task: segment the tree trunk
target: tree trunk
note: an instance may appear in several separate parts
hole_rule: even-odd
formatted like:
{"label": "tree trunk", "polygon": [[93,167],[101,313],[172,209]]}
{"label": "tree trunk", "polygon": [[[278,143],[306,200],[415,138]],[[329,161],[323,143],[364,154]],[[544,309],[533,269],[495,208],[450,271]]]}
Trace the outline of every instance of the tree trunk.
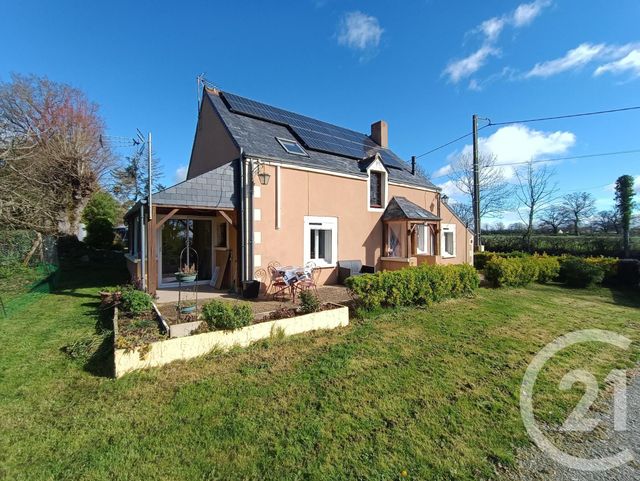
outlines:
{"label": "tree trunk", "polygon": [[623,236],[624,254],[625,258],[630,258],[630,229],[626,227],[624,229]]}

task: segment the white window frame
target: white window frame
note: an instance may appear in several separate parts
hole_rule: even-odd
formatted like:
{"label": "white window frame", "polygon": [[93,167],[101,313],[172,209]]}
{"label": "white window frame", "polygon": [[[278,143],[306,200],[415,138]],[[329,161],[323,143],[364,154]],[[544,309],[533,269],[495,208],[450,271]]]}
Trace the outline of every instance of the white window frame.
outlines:
{"label": "white window frame", "polygon": [[[427,255],[431,256],[435,255],[435,250],[436,238],[433,233],[432,226],[427,223],[423,224],[417,224],[415,229],[423,229],[423,233],[425,246],[425,250],[421,250],[419,241],[416,247],[416,251],[418,255]],[[420,238],[420,234],[418,231],[418,238]]]}
{"label": "white window frame", "polygon": [[[375,160],[367,167],[367,182],[366,193],[367,211],[372,212],[384,212],[388,201],[388,172],[378,155]],[[376,172],[382,174],[382,198],[381,207],[371,207],[370,189],[371,185],[370,186],[371,174],[372,172]]]}
{"label": "white window frame", "polygon": [[[294,155],[304,156],[308,157],[309,155],[308,154],[298,141],[290,139],[276,137],[276,139],[280,144],[283,149],[288,153]],[[294,152],[289,150],[286,145],[287,143],[296,145],[301,149],[302,153],[300,152]]]}
{"label": "white window frame", "polygon": [[[305,264],[309,262],[314,262],[317,267],[334,267],[337,265],[338,253],[338,217],[304,216],[304,251],[303,256]],[[311,230],[315,229],[331,230],[331,262],[327,262],[323,259],[310,259],[311,235]]]}
{"label": "white window frame", "polygon": [[[444,258],[452,258],[456,257],[456,224],[441,224],[441,250],[442,248],[441,257]],[[453,250],[453,254],[447,252],[446,250],[445,233],[452,233],[453,241],[452,240]]]}

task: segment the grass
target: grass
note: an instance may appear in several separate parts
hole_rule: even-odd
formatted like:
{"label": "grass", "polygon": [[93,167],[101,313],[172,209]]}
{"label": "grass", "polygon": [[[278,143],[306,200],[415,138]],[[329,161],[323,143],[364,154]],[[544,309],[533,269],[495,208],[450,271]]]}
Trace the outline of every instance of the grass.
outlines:
{"label": "grass", "polygon": [[[409,479],[493,479],[514,463],[516,449],[528,443],[519,415],[518,392],[524,369],[538,350],[557,336],[583,327],[610,329],[638,340],[640,300],[624,293],[602,289],[586,291],[547,286],[507,290],[480,289],[476,298],[446,302],[427,309],[402,309],[378,312],[335,331],[261,342],[248,349],[208,355],[199,359],[132,374],[116,381],[99,375],[106,355],[101,347],[108,338],[98,324],[97,295],[99,288],[121,282],[119,270],[93,266],[61,271],[59,290],[24,308],[9,320],[0,321],[0,479],[25,480],[230,480],[331,480],[336,479],[397,480],[406,469]],[[637,351],[621,352],[598,345],[585,345],[564,354],[543,371],[535,409],[547,423],[559,423],[581,395],[579,388],[559,396],[556,384],[568,369],[589,367],[601,380],[612,367],[628,366],[637,359]],[[71,357],[60,350],[72,344],[80,354]]]}
{"label": "grass", "polygon": [[42,296],[50,291],[51,283],[55,274],[55,266],[45,264],[41,264],[34,267],[29,267],[23,266],[20,262],[8,265],[0,266],[0,299],[3,303],[0,306],[0,320],[5,314],[9,316],[14,312],[26,305],[34,302]]}

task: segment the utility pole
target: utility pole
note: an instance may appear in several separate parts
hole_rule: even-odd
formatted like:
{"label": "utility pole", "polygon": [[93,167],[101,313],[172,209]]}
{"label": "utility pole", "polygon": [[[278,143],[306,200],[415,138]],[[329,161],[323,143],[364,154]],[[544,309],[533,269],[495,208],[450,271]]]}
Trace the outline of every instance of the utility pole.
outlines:
{"label": "utility pole", "polygon": [[149,220],[153,219],[152,198],[152,136],[150,131],[148,134],[147,148],[148,146],[148,193]]}
{"label": "utility pole", "polygon": [[481,250],[481,230],[480,207],[480,191],[478,149],[478,117],[475,113],[472,118],[473,146],[473,199],[474,231],[474,237],[475,249],[479,251]]}

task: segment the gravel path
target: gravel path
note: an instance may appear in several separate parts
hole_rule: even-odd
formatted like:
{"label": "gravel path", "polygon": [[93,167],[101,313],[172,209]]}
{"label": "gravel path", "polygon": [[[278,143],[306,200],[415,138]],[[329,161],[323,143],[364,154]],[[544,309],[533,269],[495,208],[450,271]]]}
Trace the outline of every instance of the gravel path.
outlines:
{"label": "gravel path", "polygon": [[636,374],[628,383],[627,392],[627,431],[617,432],[613,431],[612,400],[599,407],[598,411],[592,413],[593,418],[601,419],[600,425],[591,433],[576,435],[571,438],[564,436],[560,439],[554,440],[557,447],[569,454],[586,458],[599,458],[612,455],[627,448],[631,449],[635,455],[635,460],[623,466],[602,472],[585,472],[572,469],[559,464],[547,456],[535,446],[522,451],[519,455],[519,465],[517,471],[508,475],[507,479],[519,480],[572,481],[631,481],[640,479],[640,375]]}

